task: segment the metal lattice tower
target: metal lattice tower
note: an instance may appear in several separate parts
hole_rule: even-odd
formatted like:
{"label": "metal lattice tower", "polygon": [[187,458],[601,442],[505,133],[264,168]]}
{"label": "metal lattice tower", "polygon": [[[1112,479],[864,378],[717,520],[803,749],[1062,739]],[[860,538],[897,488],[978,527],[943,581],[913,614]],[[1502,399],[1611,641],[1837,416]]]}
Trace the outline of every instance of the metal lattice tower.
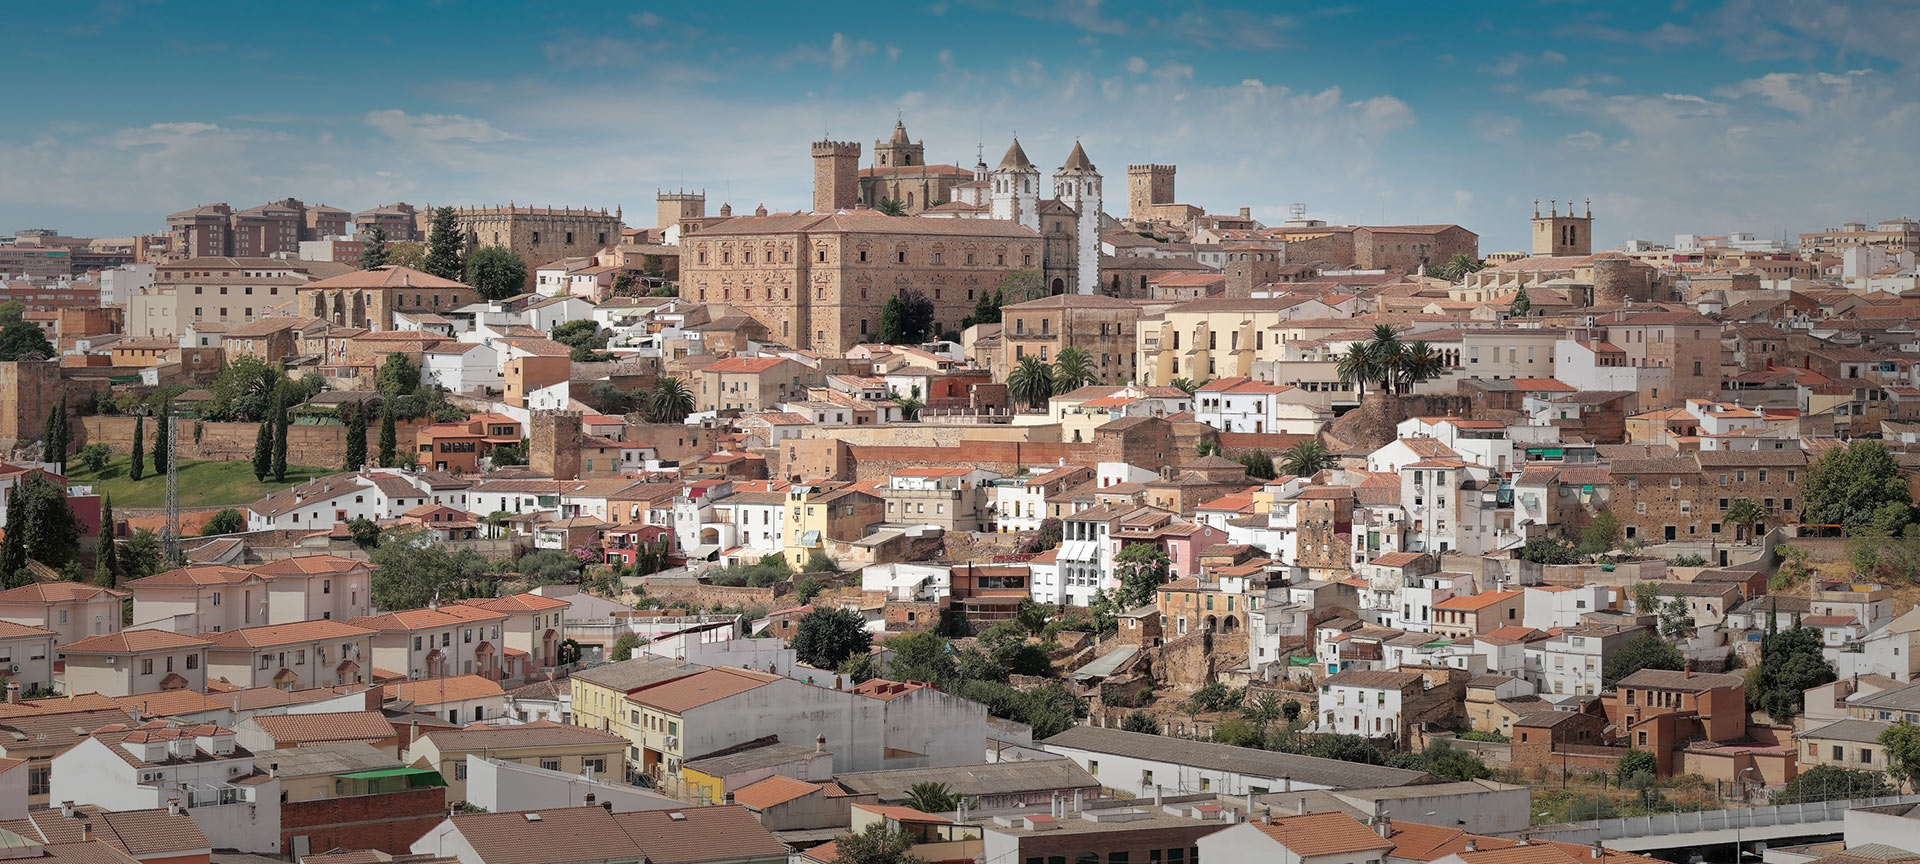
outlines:
{"label": "metal lattice tower", "polygon": [[170,561],[177,562],[181,559],[180,540],[180,514],[177,483],[177,431],[174,427],[172,410],[170,404],[163,408],[165,415],[161,421],[165,426],[167,434],[167,457],[165,514],[166,520],[164,541],[166,553]]}

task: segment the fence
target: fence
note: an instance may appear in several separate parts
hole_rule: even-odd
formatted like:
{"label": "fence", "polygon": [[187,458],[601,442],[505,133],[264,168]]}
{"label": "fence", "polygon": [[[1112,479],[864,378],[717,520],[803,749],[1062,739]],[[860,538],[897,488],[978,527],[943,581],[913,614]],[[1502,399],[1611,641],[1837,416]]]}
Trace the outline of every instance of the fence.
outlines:
{"label": "fence", "polygon": [[1577,823],[1597,829],[1601,841],[1716,831],[1727,831],[1841,821],[1848,810],[1872,806],[1920,803],[1920,794],[1731,809],[1659,814]]}

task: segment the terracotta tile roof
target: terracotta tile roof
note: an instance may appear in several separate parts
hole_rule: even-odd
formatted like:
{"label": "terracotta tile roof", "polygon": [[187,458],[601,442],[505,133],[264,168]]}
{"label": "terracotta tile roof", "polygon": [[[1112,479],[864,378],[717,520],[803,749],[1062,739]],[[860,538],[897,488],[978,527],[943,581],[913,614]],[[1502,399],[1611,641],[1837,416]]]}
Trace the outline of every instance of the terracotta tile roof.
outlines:
{"label": "terracotta tile roof", "polygon": [[334,555],[307,555],[285,558],[252,567],[252,571],[263,576],[338,574],[350,572],[357,569],[368,569],[369,565],[365,562]]}
{"label": "terracotta tile roof", "polygon": [[787,847],[772,836],[745,807],[724,805],[610,814],[597,806],[515,812],[460,814],[452,817],[453,824],[481,860],[494,864],[567,864],[592,861],[644,860],[652,864],[689,864],[702,861],[785,860]]}
{"label": "terracotta tile roof", "polygon": [[781,680],[783,676],[771,675],[726,667],[717,667],[638,691],[627,695],[627,700],[670,713],[677,714]]}
{"label": "terracotta tile roof", "polygon": [[308,744],[348,741],[376,742],[397,736],[392,723],[379,711],[300,714],[256,715],[247,722],[252,722],[274,741],[274,747],[287,747]]}
{"label": "terracotta tile roof", "polygon": [[347,622],[354,625],[388,632],[422,630],[458,626],[464,623],[487,621],[504,621],[508,614],[461,604],[449,604],[435,608],[425,608],[386,613],[381,615],[356,617]]}
{"label": "terracotta tile roof", "polygon": [[773,775],[734,791],[734,803],[756,810],[762,810],[822,791],[822,786],[779,775]]}
{"label": "terracotta tile roof", "polygon": [[125,592],[115,591],[84,583],[58,581],[41,583],[37,582],[0,592],[0,604],[41,603],[52,603],[93,600],[104,595],[118,599],[130,596]]}
{"label": "terracotta tile roof", "polygon": [[80,843],[83,826],[91,822],[94,839],[122,852],[143,859],[209,851],[210,842],[187,811],[172,816],[165,808],[113,811],[89,804],[75,805],[72,818],[63,816],[59,809],[31,811],[26,818],[0,822],[0,830],[10,831],[31,841],[63,845]]}
{"label": "terracotta tile roof", "polygon": [[469,605],[494,612],[503,612],[540,611],[566,607],[570,605],[568,601],[524,592],[504,597],[462,601],[461,605]]}
{"label": "terracotta tile roof", "polygon": [[785,360],[777,357],[753,357],[735,356],[722,359],[707,366],[701,371],[719,373],[763,373],[776,367]]}
{"label": "terracotta tile roof", "polygon": [[61,653],[137,653],[162,650],[203,647],[211,645],[209,640],[196,636],[174,633],[160,630],[142,629],[88,637],[60,647]]}
{"label": "terracotta tile roof", "polygon": [[340,288],[468,288],[462,283],[436,276],[395,264],[381,267],[354,271],[303,285],[301,290]]}
{"label": "terracotta tile roof", "polygon": [[1404,567],[1420,560],[1425,557],[1423,553],[1401,551],[1384,554],[1373,559],[1370,563],[1388,567]]}
{"label": "terracotta tile roof", "polygon": [[1477,611],[1505,601],[1520,598],[1523,594],[1518,589],[1508,591],[1494,591],[1465,596],[1456,596],[1435,604],[1432,608],[1465,611]]}
{"label": "terracotta tile roof", "polygon": [[1264,822],[1249,822],[1258,830],[1272,838],[1299,858],[1352,854],[1392,848],[1395,844],[1342,812],[1327,812],[1310,814]]}
{"label": "terracotta tile roof", "polygon": [[313,642],[323,640],[352,639],[373,634],[375,630],[339,621],[319,619],[279,625],[266,625],[212,633],[201,633],[201,638],[208,640],[214,648],[251,648]]}
{"label": "terracotta tile roof", "polygon": [[431,705],[491,697],[504,697],[505,692],[498,683],[476,675],[460,675],[400,682],[384,685],[382,689],[384,699],[410,702],[416,705]]}
{"label": "terracotta tile roof", "polygon": [[174,569],[125,583],[130,588],[168,586],[213,585],[237,584],[252,578],[259,578],[250,570],[224,565],[198,565]]}

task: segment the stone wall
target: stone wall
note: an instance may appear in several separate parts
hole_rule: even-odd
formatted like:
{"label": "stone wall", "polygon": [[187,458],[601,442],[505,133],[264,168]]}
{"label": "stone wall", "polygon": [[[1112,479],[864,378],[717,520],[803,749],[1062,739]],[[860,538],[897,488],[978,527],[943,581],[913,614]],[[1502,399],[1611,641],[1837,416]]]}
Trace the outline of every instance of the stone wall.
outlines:
{"label": "stone wall", "polygon": [[[259,424],[203,421],[176,419],[177,451],[181,459],[224,461],[251,460]],[[346,446],[346,427],[334,425],[292,425],[288,431],[288,460],[290,464],[330,467],[340,465]],[[131,453],[135,422],[133,417],[96,415],[81,418],[72,427],[75,431],[73,446],[77,449],[93,443],[105,443],[117,456]],[[414,449],[417,431],[430,421],[422,420],[396,422],[396,437],[401,451]],[[369,457],[377,456],[379,431],[377,424],[368,429]],[[150,449],[156,433],[156,420],[148,418],[143,446]]]}
{"label": "stone wall", "polygon": [[965,465],[1009,475],[1016,473],[1019,468],[1058,464],[1062,459],[1067,463],[1093,461],[1095,444],[968,441],[962,446],[871,446],[855,445],[850,448],[855,480],[883,479],[897,470],[934,465]]}
{"label": "stone wall", "polygon": [[683,580],[671,582],[656,582],[650,578],[645,583],[646,596],[657,598],[670,605],[704,611],[716,604],[730,608],[737,608],[757,605],[773,611],[785,605],[783,598],[792,591],[792,582],[783,582],[764,588],[717,586],[701,583],[689,583]]}
{"label": "stone wall", "polygon": [[281,854],[294,854],[293,839],[300,836],[308,837],[308,848],[315,853],[335,849],[373,849],[396,854],[408,853],[412,843],[421,838],[446,816],[446,787],[427,787],[386,794],[365,795],[281,804]]}

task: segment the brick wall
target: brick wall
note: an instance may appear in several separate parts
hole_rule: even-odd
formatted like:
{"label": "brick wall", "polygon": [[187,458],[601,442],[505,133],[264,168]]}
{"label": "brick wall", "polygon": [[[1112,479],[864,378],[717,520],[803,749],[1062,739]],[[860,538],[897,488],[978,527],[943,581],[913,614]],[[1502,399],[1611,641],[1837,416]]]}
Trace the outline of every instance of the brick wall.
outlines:
{"label": "brick wall", "polygon": [[407,853],[412,843],[423,836],[446,815],[446,791],[445,787],[430,787],[385,794],[358,796],[282,804],[281,823],[282,829],[281,844],[282,854],[292,854],[294,836],[308,837],[310,850],[317,853],[335,849],[375,849],[391,853]]}

